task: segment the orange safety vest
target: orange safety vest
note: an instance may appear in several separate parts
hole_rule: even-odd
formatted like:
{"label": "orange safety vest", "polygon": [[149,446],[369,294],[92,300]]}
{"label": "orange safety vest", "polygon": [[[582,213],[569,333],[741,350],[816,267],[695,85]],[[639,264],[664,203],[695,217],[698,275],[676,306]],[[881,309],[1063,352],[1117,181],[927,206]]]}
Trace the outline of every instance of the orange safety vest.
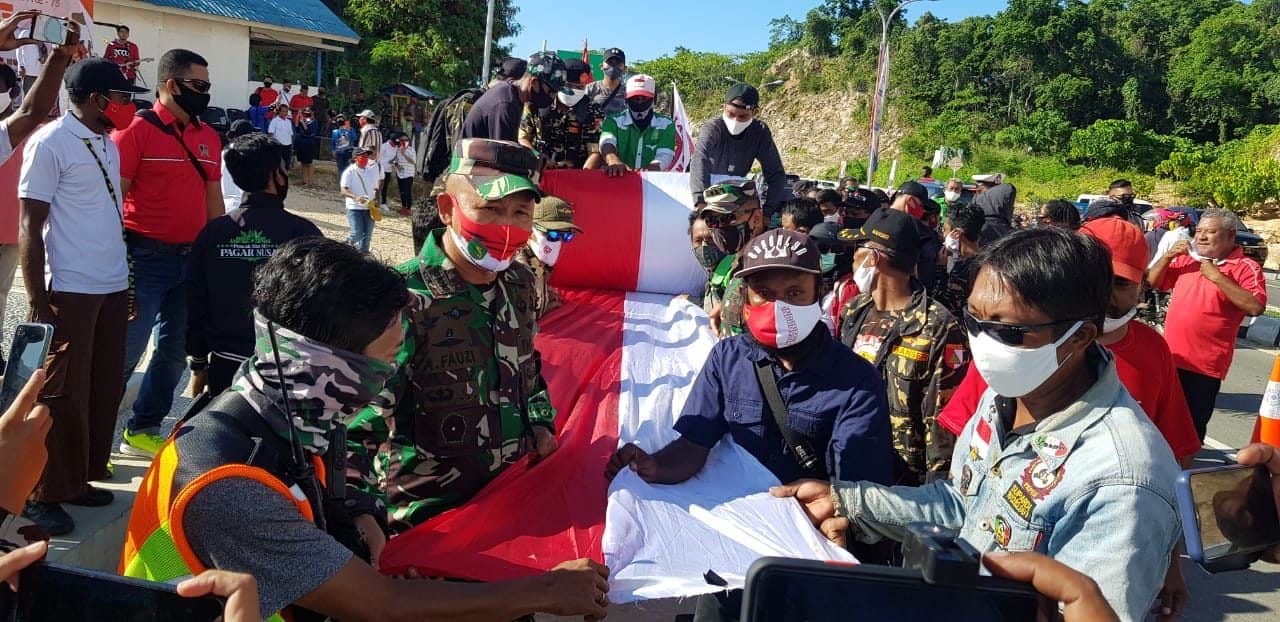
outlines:
{"label": "orange safety vest", "polygon": [[[203,427],[206,432],[219,424],[203,413],[186,425],[179,426],[157,454],[145,476],[134,501],[118,571],[123,576],[161,582],[175,582],[198,574],[207,569],[193,551],[183,528],[183,518],[191,498],[210,484],[231,478],[246,478],[274,490],[290,501],[308,521],[315,521],[313,507],[297,484],[286,484],[286,477],[262,467],[236,461],[226,455],[236,453],[235,448],[220,446],[196,448],[183,440],[177,430],[189,432],[195,427]],[[183,459],[179,444],[207,454],[198,457],[198,462],[221,463],[208,469],[200,468],[199,475],[189,481],[182,481],[178,468]],[[314,454],[311,459],[322,487],[326,484],[324,462]],[[226,432],[241,432],[225,426],[212,434],[214,439],[230,437]],[[280,612],[269,618],[274,621],[285,619]]]}

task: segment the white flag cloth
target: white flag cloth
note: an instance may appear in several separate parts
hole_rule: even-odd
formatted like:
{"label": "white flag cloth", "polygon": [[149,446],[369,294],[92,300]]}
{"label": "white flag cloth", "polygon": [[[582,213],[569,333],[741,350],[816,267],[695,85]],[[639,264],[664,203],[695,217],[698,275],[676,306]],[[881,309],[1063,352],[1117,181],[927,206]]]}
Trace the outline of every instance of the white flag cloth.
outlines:
{"label": "white flag cloth", "polygon": [[676,127],[676,151],[671,166],[668,170],[674,172],[687,172],[689,168],[694,146],[690,123],[677,87],[673,86],[673,117]]}

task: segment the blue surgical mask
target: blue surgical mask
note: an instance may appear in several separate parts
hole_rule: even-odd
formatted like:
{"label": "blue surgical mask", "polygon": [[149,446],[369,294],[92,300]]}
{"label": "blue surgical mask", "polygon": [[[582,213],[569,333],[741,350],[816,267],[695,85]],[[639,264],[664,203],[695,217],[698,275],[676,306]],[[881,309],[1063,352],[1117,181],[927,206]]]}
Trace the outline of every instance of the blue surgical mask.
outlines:
{"label": "blue surgical mask", "polygon": [[605,76],[611,79],[616,80],[621,79],[625,74],[625,70],[621,67],[617,67],[610,65],[604,69]]}

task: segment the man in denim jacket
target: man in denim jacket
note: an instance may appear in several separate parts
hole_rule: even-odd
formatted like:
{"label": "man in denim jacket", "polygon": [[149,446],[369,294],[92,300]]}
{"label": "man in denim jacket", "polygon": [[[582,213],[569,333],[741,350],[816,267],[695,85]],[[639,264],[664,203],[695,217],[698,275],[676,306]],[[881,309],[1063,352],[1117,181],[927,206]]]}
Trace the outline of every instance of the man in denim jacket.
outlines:
{"label": "man in denim jacket", "polygon": [[889,487],[863,482],[802,482],[774,491],[780,496],[797,496],[827,535],[839,541],[846,529],[860,541],[901,540],[907,524],[922,520],[955,530],[979,551],[1039,551],[1095,579],[1121,619],[1144,619],[1159,591],[1180,529],[1172,497],[1178,466],[1166,443],[1117,378],[1113,357],[1094,343],[1108,301],[1112,276],[1109,256],[1097,241],[1067,231],[1038,229],[1015,233],[984,250],[964,318],[976,364],[983,375],[994,379],[956,445],[949,478],[920,487]]}

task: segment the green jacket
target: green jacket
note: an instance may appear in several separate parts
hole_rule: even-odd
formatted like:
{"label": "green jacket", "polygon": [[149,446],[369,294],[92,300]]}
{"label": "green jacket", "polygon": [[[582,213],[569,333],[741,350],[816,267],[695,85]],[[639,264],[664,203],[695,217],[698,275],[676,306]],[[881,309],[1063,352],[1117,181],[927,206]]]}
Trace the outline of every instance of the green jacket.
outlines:
{"label": "green jacket", "polygon": [[599,141],[601,149],[610,144],[614,145],[622,162],[633,169],[638,170],[643,169],[656,160],[663,170],[668,170],[674,158],[676,142],[676,127],[674,121],[667,116],[653,111],[651,122],[647,128],[641,129],[633,123],[629,110],[604,119]]}
{"label": "green jacket", "polygon": [[348,484],[384,497],[393,529],[400,532],[465,502],[522,455],[519,441],[537,425],[552,429],[555,415],[540,368],[540,358],[533,346],[536,329],[533,275],[525,265],[515,261],[490,287],[482,288],[464,282],[444,252],[442,229],[430,231],[419,256],[400,267],[412,292],[420,296],[423,302],[408,315],[404,344],[398,357],[400,369],[372,405],[357,413],[348,426]]}

